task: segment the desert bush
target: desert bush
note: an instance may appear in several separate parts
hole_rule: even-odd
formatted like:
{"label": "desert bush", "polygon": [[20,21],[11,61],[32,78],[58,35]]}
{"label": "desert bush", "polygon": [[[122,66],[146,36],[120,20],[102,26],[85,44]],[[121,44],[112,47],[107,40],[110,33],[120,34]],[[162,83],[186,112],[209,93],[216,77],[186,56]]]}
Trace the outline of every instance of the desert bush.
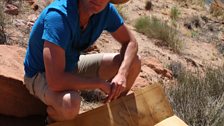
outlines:
{"label": "desert bush", "polygon": [[2,30],[3,29],[5,25],[4,20],[5,19],[4,16],[3,10],[1,5],[0,10],[0,29]]}
{"label": "desert bush", "polygon": [[172,71],[173,75],[173,77],[177,78],[180,74],[182,71],[182,69],[184,69],[181,63],[177,61],[173,61],[167,66],[168,68],[168,69]]}
{"label": "desert bush", "polygon": [[1,0],[0,4],[1,2],[0,7],[0,44],[2,44],[6,43],[5,27],[5,16],[3,12],[3,3]]}
{"label": "desert bush", "polygon": [[175,21],[177,21],[180,15],[180,13],[179,9],[175,6],[171,8],[170,14],[170,18]]}
{"label": "desert bush", "polygon": [[224,43],[220,42],[216,44],[216,47],[220,53],[224,56]]}
{"label": "desert bush", "polygon": [[174,0],[181,3],[195,4],[198,5],[203,5],[205,2],[205,0]]}
{"label": "desert bush", "polygon": [[214,69],[208,68],[203,76],[200,72],[192,74],[191,72],[188,72],[185,70],[183,68],[177,77],[177,85],[166,89],[168,96],[176,114],[180,117],[191,126],[223,126],[224,122],[224,71],[224,67],[219,67],[221,68]]}
{"label": "desert bush", "polygon": [[136,21],[135,28],[136,28],[138,32],[144,33],[146,36],[157,39],[162,40],[163,44],[169,47],[175,52],[180,52],[180,51],[182,48],[183,43],[182,42],[178,37],[178,31],[175,29],[171,27],[166,23],[162,21],[155,17],[141,17]]}
{"label": "desert bush", "polygon": [[221,18],[221,20],[224,20],[224,8],[220,7],[219,5],[214,2],[213,2],[210,7],[210,12],[212,16],[219,18]]}

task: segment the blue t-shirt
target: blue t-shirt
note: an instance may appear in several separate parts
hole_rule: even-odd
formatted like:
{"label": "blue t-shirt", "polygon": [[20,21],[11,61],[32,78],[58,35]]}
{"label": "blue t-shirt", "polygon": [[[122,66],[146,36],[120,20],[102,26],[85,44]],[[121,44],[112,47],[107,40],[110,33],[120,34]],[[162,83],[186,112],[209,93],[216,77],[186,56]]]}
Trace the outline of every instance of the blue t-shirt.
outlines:
{"label": "blue t-shirt", "polygon": [[65,50],[65,56],[66,64],[65,71],[73,71],[79,59],[80,51],[82,51],[94,43],[101,34],[104,29],[110,32],[114,32],[123,24],[123,20],[115,8],[113,4],[109,3],[101,12],[92,16],[91,17],[85,30],[83,31],[81,30],[79,22],[78,4],[78,0],[56,0],[46,8],[44,9],[35,23],[30,34],[30,37],[27,50],[26,55],[24,62],[25,75],[28,77],[33,77],[36,73],[41,72],[45,72],[43,57],[43,49],[44,41],[46,40],[57,45],[61,47]]}

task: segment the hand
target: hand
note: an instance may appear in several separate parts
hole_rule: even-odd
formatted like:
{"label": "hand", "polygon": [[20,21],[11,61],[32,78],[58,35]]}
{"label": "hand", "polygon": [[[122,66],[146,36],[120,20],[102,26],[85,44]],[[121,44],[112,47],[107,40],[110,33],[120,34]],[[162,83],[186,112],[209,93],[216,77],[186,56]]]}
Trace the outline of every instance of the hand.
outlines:
{"label": "hand", "polygon": [[126,85],[126,77],[122,75],[116,75],[111,82],[111,90],[109,94],[108,99],[107,98],[106,103],[111,102],[109,101],[114,100],[118,98],[123,91],[125,91]]}

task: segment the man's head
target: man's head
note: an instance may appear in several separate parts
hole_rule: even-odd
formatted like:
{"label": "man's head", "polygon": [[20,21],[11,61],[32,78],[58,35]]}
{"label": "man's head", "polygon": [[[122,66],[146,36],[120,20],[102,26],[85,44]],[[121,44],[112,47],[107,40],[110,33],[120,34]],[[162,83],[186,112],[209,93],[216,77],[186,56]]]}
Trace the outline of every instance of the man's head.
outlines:
{"label": "man's head", "polygon": [[87,9],[91,14],[95,14],[98,13],[104,9],[109,2],[116,4],[121,4],[126,2],[130,0],[81,0],[84,4],[85,5],[85,9]]}

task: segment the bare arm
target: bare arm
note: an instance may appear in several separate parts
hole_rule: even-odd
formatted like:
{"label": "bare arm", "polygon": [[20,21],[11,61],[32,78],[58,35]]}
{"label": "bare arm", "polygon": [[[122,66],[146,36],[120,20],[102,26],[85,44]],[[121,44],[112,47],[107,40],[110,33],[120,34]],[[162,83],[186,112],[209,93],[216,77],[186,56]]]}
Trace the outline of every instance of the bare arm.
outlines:
{"label": "bare arm", "polygon": [[46,77],[48,84],[49,88],[54,91],[74,90],[90,89],[94,89],[99,88],[105,92],[105,93],[109,93],[110,89],[110,86],[106,86],[109,84],[105,84],[105,82],[98,79],[89,79],[83,78],[71,73],[67,72],[64,71],[65,67],[65,53],[64,49],[54,44],[47,41],[44,42],[44,47],[43,54],[45,67]]}
{"label": "bare arm", "polygon": [[113,79],[111,83],[112,83],[112,89],[107,100],[107,102],[118,98],[117,97],[126,89],[127,77],[128,77],[130,68],[133,62],[137,55],[138,47],[136,40],[133,35],[128,29],[126,25],[124,23],[118,30],[113,33],[111,33],[114,38],[122,45],[120,52],[121,55],[123,60],[117,74]]}
{"label": "bare arm", "polygon": [[116,32],[112,33],[111,33],[114,38],[119,42],[120,42],[122,46],[120,52],[122,56],[123,60],[118,72],[118,74],[124,75],[126,78],[128,75],[129,69],[133,61],[137,54],[138,49],[138,45],[136,40],[134,36],[130,31],[125,24],[119,28]]}

